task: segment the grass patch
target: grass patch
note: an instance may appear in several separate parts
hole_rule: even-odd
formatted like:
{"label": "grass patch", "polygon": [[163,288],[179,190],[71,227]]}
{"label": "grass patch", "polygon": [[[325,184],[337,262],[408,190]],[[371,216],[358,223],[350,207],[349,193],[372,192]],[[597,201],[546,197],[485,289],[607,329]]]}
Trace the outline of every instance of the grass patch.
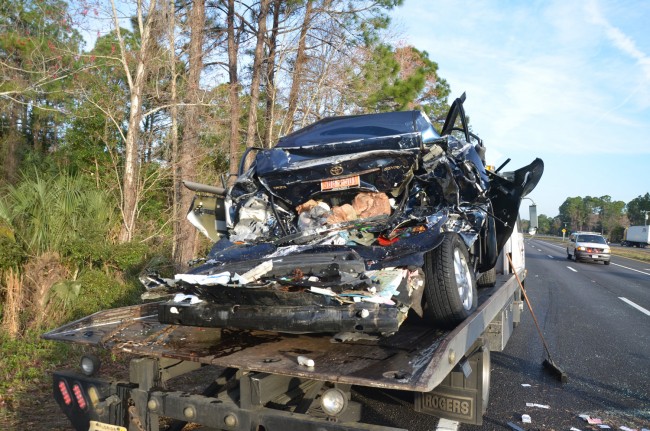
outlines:
{"label": "grass patch", "polygon": [[30,399],[34,393],[48,391],[51,386],[51,371],[62,364],[74,360],[79,361],[81,350],[65,343],[53,343],[40,339],[40,333],[32,332],[25,333],[22,337],[15,339],[10,338],[6,333],[0,333],[0,349],[3,353],[0,357],[0,418],[8,419],[15,415],[20,409],[22,404]]}

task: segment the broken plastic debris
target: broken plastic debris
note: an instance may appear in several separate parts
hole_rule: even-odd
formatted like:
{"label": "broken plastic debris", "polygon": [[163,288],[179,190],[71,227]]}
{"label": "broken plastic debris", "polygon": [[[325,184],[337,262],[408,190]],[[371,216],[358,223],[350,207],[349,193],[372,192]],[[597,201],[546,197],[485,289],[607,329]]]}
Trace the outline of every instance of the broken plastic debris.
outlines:
{"label": "broken plastic debris", "polygon": [[188,300],[190,304],[196,304],[202,302],[202,300],[197,297],[198,296],[179,293],[174,296],[173,301],[177,303],[184,302]]}
{"label": "broken plastic debris", "polygon": [[179,281],[183,281],[190,284],[207,285],[225,285],[229,283],[230,279],[230,273],[226,271],[218,274],[207,275],[203,274],[175,274],[175,280]]}
{"label": "broken plastic debris", "polygon": [[575,427],[572,427],[571,426],[570,431],[581,431],[581,430]]}
{"label": "broken plastic debris", "polygon": [[314,360],[304,356],[298,356],[297,359],[298,364],[303,366],[310,367],[314,367],[315,363]]}
{"label": "broken plastic debris", "polygon": [[179,312],[177,308],[175,307],[170,307],[169,309],[170,313],[175,314],[179,314]]}
{"label": "broken plastic debris", "polygon": [[526,383],[520,385],[523,387],[531,387],[531,385]]}
{"label": "broken plastic debris", "polygon": [[398,294],[398,289],[402,282],[408,275],[408,271],[404,269],[388,268],[383,270],[373,271],[369,271],[367,274],[373,283],[379,284],[379,288],[376,289],[378,294],[383,297],[390,298]]}
{"label": "broken plastic debris", "polygon": [[610,429],[610,426],[609,426],[605,424],[599,424],[599,426],[598,424],[599,428],[604,429]]}
{"label": "broken plastic debris", "polygon": [[550,407],[549,405],[545,405],[534,403],[528,403],[527,401],[526,406],[529,407],[534,407],[546,409],[550,409]]}
{"label": "broken plastic debris", "polygon": [[586,414],[580,414],[579,417],[580,417],[588,423],[594,425],[602,424],[602,420],[598,418],[593,418]]}
{"label": "broken plastic debris", "polygon": [[247,284],[253,282],[257,280],[268,273],[273,269],[273,260],[268,260],[259,264],[253,268],[242,275],[235,274],[233,279],[241,284]]}
{"label": "broken plastic debris", "polygon": [[358,313],[359,317],[363,318],[367,318],[369,315],[370,314],[368,310],[367,309],[363,309]]}
{"label": "broken plastic debris", "polygon": [[333,292],[329,289],[327,289],[315,287],[311,286],[310,289],[311,292],[316,293],[323,295],[330,296],[337,296],[337,294]]}
{"label": "broken plastic debris", "polygon": [[377,296],[373,296],[371,297],[363,297],[360,299],[364,302],[389,305],[395,305],[394,301],[388,298]]}
{"label": "broken plastic debris", "polygon": [[522,422],[525,423],[531,423],[531,417],[527,414],[523,414],[522,417]]}

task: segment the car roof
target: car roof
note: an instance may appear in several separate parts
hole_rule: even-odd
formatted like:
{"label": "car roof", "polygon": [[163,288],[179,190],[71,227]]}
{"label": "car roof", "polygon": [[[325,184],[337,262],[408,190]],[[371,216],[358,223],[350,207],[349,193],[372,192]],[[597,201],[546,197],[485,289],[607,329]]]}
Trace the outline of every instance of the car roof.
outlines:
{"label": "car roof", "polygon": [[440,137],[439,133],[434,129],[427,116],[423,112],[414,110],[371,114],[333,117],[326,118],[294,132],[279,139],[276,148],[290,148],[363,140],[384,137],[420,133],[424,142]]}

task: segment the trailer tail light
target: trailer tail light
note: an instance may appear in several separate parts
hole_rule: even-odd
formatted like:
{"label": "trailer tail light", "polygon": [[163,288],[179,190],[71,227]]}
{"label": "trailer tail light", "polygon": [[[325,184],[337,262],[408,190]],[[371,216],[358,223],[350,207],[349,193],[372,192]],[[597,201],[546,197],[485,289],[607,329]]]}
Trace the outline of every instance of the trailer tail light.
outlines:
{"label": "trailer tail light", "polygon": [[72,399],[70,394],[68,390],[67,384],[63,380],[59,380],[58,387],[64,402],[66,406],[68,406],[72,403]]}
{"label": "trailer tail light", "polygon": [[87,407],[87,403],[83,395],[83,393],[82,389],[78,383],[75,383],[73,387],[73,392],[78,405],[84,411]]}

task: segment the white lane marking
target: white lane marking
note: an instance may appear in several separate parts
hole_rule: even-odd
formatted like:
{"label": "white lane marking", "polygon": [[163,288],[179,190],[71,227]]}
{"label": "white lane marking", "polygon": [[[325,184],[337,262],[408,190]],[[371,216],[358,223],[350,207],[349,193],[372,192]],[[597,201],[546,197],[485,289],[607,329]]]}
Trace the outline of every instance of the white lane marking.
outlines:
{"label": "white lane marking", "polygon": [[644,308],[624,297],[620,297],[618,298],[625,302],[629,305],[635,308],[648,316],[650,316],[650,311]]}
{"label": "white lane marking", "polygon": [[438,425],[436,429],[436,431],[457,431],[459,428],[459,423],[455,421],[453,421],[446,419],[442,418],[440,419],[439,420]]}
{"label": "white lane marking", "polygon": [[611,264],[619,267],[623,268],[640,273],[646,275],[650,275],[650,273],[649,273],[635,269],[631,268],[618,264],[611,262]]}
{"label": "white lane marking", "polygon": [[574,272],[578,272],[577,270],[569,266],[567,266],[567,268]]}
{"label": "white lane marking", "polygon": [[555,258],[551,255],[547,255],[547,256],[552,259]]}

